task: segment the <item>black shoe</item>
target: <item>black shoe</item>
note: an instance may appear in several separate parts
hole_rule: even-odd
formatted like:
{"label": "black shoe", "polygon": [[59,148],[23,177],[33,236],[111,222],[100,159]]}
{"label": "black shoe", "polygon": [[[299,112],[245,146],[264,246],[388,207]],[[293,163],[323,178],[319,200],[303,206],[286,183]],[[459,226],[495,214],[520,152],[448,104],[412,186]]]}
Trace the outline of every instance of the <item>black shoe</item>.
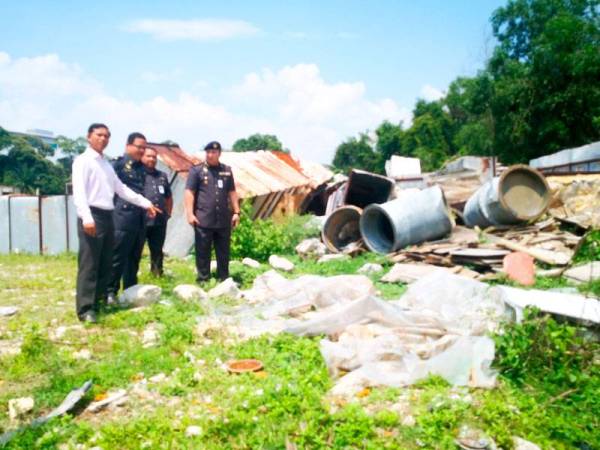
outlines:
{"label": "black shoe", "polygon": [[96,314],[94,311],[89,311],[80,316],[79,319],[80,321],[86,323],[90,323],[95,324],[97,323],[97,319]]}
{"label": "black shoe", "polygon": [[116,297],[114,293],[110,293],[107,295],[107,299],[106,302],[107,306],[115,306],[117,305],[117,301]]}

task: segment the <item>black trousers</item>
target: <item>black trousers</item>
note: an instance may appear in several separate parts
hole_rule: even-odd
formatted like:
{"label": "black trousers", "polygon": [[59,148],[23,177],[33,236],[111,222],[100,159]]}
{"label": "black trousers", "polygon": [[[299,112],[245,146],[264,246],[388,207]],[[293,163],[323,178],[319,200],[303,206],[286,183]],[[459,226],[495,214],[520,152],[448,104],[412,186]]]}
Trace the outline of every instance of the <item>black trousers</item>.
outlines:
{"label": "black trousers", "polygon": [[111,277],[109,281],[108,292],[115,294],[119,291],[122,282],[123,290],[137,284],[137,275],[142,254],[145,238],[145,232],[143,227],[137,230],[127,230],[115,229],[114,250],[112,260],[112,266]]}
{"label": "black trousers", "polygon": [[84,232],[82,220],[78,219],[77,227],[79,240],[78,269],[76,287],[76,312],[80,318],[89,310],[97,310],[98,302],[105,299],[107,295],[107,287],[111,272],[111,265],[114,243],[114,227],[112,211],[107,211],[96,208],[91,208],[92,215],[96,226],[96,236],[90,236]]}
{"label": "black trousers", "polygon": [[207,281],[210,277],[210,263],[212,246],[214,241],[217,264],[217,277],[221,280],[226,280],[229,276],[230,242],[231,232],[231,228],[211,228],[195,227],[195,252],[197,275],[197,282]]}
{"label": "black trousers", "polygon": [[146,240],[148,244],[150,252],[151,268],[151,272],[156,275],[159,276],[163,274],[163,258],[164,260],[163,247],[166,236],[166,223],[161,225],[152,225],[146,227]]}

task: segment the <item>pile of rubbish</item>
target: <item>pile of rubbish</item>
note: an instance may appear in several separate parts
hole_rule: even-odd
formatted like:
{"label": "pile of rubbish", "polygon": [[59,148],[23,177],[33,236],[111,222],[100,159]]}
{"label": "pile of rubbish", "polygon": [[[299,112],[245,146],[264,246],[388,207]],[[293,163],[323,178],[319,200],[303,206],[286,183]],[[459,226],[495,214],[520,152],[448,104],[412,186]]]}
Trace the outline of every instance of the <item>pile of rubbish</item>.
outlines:
{"label": "pile of rubbish", "polygon": [[240,294],[246,300],[242,305],[226,312],[213,311],[210,315],[198,317],[197,333],[204,337],[214,329],[240,339],[247,339],[267,333],[287,332],[300,336],[325,336],[320,343],[320,349],[331,375],[336,381],[330,394],[345,397],[352,396],[368,386],[407,386],[430,375],[439,375],[454,385],[489,388],[494,386],[497,373],[490,367],[494,357],[494,342],[487,334],[498,330],[504,321],[521,320],[523,308],[530,305],[552,309],[559,314],[600,323],[600,302],[575,295],[552,293],[548,298],[545,292],[489,285],[485,283],[442,271],[430,274],[410,285],[405,294],[396,301],[385,301],[377,297],[372,281],[364,275],[346,275],[327,277],[307,275],[291,280],[272,270],[256,278],[252,288]]}
{"label": "pile of rubbish", "polygon": [[[531,277],[512,278],[524,284],[533,284],[534,275],[560,276],[568,267],[581,240],[581,235],[560,229],[560,225],[566,222],[584,230],[600,227],[600,179],[597,175],[555,176],[547,178],[534,168],[524,165],[505,167],[485,158],[466,157],[453,162],[436,174],[420,175],[420,166],[409,158],[397,157],[387,165],[388,177],[354,170],[330,197],[322,229],[322,240],[329,251],[350,254],[367,250],[390,255],[393,262],[409,264],[407,278],[413,281],[415,270],[422,276],[432,272],[434,268],[415,267],[415,265],[447,268],[453,273],[477,279],[490,279],[499,274],[510,274],[511,259],[515,252],[532,273]],[[536,269],[535,262],[543,263],[545,270]],[[451,197],[450,202],[445,195],[449,190]],[[407,281],[401,277],[394,281]]]}

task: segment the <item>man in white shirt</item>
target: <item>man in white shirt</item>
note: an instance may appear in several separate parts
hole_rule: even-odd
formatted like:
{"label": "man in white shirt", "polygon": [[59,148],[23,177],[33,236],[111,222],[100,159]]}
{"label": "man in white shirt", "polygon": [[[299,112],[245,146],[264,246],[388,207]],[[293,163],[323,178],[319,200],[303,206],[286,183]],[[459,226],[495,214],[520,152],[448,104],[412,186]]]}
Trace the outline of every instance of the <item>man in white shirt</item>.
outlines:
{"label": "man in white shirt", "polygon": [[108,282],[111,272],[111,265],[114,241],[114,225],[113,220],[114,196],[118,195],[126,200],[147,210],[149,216],[154,217],[158,211],[148,199],[126,187],[116,175],[112,166],[103,156],[103,152],[109,142],[110,132],[106,125],[96,123],[89,126],[87,138],[89,145],[85,151],[75,159],[72,169],[73,196],[78,218],[79,255],[76,294],[76,303],[77,315],[81,321],[95,323],[98,304],[106,299]]}

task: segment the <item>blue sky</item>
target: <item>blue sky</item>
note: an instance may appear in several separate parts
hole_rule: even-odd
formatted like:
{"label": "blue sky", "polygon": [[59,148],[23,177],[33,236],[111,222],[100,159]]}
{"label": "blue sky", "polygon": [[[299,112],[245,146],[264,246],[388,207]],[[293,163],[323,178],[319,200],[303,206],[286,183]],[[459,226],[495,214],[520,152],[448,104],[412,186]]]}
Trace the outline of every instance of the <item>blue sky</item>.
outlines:
{"label": "blue sky", "polygon": [[153,141],[172,139],[188,150],[195,151],[206,141],[218,139],[227,147],[236,139],[254,132],[274,133],[298,156],[329,163],[337,144],[350,135],[376,127],[383,119],[410,123],[410,112],[417,98],[436,98],[457,75],[471,75],[482,67],[493,45],[489,20],[491,13],[505,2],[486,0],[470,1],[388,1],[220,2],[182,1],[174,3],[162,1],[46,2],[39,1],[3,2],[0,18],[0,125],[9,129],[43,128],[72,136],[81,135],[90,121],[105,120],[114,132],[109,153],[118,154],[127,131],[141,130]]}

